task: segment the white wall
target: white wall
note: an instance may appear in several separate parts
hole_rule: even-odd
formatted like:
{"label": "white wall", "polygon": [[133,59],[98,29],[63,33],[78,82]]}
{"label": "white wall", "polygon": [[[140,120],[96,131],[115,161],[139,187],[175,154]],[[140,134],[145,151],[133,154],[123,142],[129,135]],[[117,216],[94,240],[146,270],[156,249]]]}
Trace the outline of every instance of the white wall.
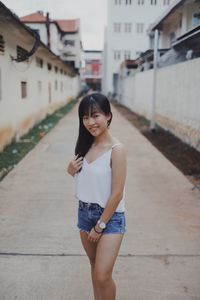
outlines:
{"label": "white wall", "polygon": [[68,61],[75,61],[75,68],[79,69],[81,66],[82,51],[81,46],[81,40],[80,33],[78,30],[78,32],[73,34],[67,33],[67,34],[63,36],[62,40],[63,42],[66,40],[73,40],[75,43],[75,45],[70,47],[69,45],[67,46],[64,45],[63,48],[63,52],[61,56],[62,59]]}
{"label": "white wall", "polygon": [[[200,151],[200,103],[199,99],[200,91],[200,71],[200,58],[158,69],[157,78],[156,103],[156,119],[157,123]],[[151,117],[153,70],[149,70],[147,71],[138,73],[133,77],[129,77],[124,80],[122,86],[122,98],[121,102],[135,112],[144,116],[150,119]]]}
{"label": "white wall", "polygon": [[[104,67],[107,76],[107,80],[104,80],[104,93],[113,92],[113,73],[118,73],[120,64],[124,59],[124,50],[131,50],[131,60],[136,58],[140,55],[136,52],[146,51],[149,47],[149,38],[147,34],[147,29],[149,28],[150,24],[154,22],[157,17],[161,14],[167,9],[168,5],[163,5],[164,1],[162,0],[157,0],[157,5],[151,5],[149,0],[145,0],[143,5],[138,5],[138,1],[132,0],[132,5],[125,5],[125,0],[121,0],[121,5],[115,5],[115,0],[107,0],[108,6],[108,11],[107,30],[104,38],[107,44],[107,48],[105,54],[107,63]],[[143,33],[137,33],[136,28],[136,23],[144,23],[144,28]],[[114,50],[121,50],[121,58],[118,60],[114,60]],[[114,23],[121,23],[121,33],[114,32]],[[125,23],[132,23],[132,28],[130,33],[125,33]]]}
{"label": "white wall", "polygon": [[[75,68],[79,69],[81,66],[81,59],[82,51],[80,43],[81,42],[80,25],[79,26],[79,30],[78,32],[74,34],[66,33],[61,40],[61,34],[57,27],[55,23],[50,23],[50,45],[51,51],[60,56],[62,60],[71,61],[69,60],[75,61]],[[47,31],[45,23],[39,24],[41,23],[26,23],[26,25],[33,29],[39,30],[41,40],[46,46],[47,44]],[[66,47],[63,43],[64,39],[69,40],[74,40],[75,42],[75,46],[71,47]],[[67,53],[71,51],[71,56]]]}
{"label": "white wall", "polygon": [[[5,51],[4,55],[0,55],[1,88],[0,111],[0,150],[14,138],[17,134],[20,136],[27,132],[32,126],[43,118],[49,113],[51,113],[68,102],[68,101],[77,96],[80,90],[80,80],[78,76],[73,78],[68,75],[61,74],[60,69],[62,68],[64,72],[69,72],[66,66],[54,56],[45,48],[40,48],[29,60],[29,62],[22,62],[18,63],[12,60],[10,56],[16,57],[16,46],[18,45],[29,51],[33,45],[30,38],[28,41],[24,36],[22,41],[20,37],[1,27],[0,34],[3,35],[5,42]],[[21,93],[21,81],[27,81],[27,98],[22,98]],[[36,64],[36,56],[37,56],[43,59],[43,68],[39,68]],[[47,67],[47,63],[52,63],[52,69],[50,72]],[[42,87],[40,92],[38,86],[38,81],[40,80]],[[55,73],[54,66],[58,67],[58,73]],[[58,89],[55,88],[55,81],[57,81]],[[50,95],[50,85],[51,87],[51,98]],[[63,86],[61,91],[61,85]]]}

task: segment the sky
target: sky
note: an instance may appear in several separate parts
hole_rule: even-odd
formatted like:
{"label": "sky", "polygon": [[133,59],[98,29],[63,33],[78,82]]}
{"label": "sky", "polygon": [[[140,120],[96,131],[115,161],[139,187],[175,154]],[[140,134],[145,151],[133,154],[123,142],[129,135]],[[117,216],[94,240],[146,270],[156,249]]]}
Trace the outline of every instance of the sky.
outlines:
{"label": "sky", "polygon": [[1,0],[1,2],[9,8],[9,9],[20,17],[40,10],[45,13],[50,12],[50,19],[67,19],[80,18],[81,22],[81,33],[83,45],[84,50],[103,50],[104,27],[105,27],[107,21],[107,17],[106,6],[107,0],[15,0]]}

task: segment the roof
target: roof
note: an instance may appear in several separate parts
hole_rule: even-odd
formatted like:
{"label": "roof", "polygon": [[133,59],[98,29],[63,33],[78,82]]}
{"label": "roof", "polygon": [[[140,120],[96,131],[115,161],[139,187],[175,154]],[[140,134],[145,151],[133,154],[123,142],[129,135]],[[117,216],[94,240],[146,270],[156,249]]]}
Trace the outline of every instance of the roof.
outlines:
{"label": "roof", "polygon": [[46,18],[47,20],[46,16],[43,15],[43,12],[38,11],[38,12],[33,13],[22,17],[20,18],[21,22],[26,23],[26,22],[29,23],[41,23],[46,22]]}
{"label": "roof", "polygon": [[[74,33],[78,31],[79,29],[79,23],[80,23],[79,19],[72,19],[68,20],[64,19],[58,20],[54,20],[50,19],[51,24],[52,23],[56,23],[60,29],[61,31],[69,33]],[[47,20],[47,16],[44,15],[42,11],[38,11],[38,12],[33,13],[22,17],[20,18],[21,22],[26,23],[45,23]]]}
{"label": "roof", "polygon": [[[36,34],[31,29],[21,22],[20,18],[14,13],[11,11],[0,1],[0,14],[3,21],[3,17],[4,17],[6,22],[13,22],[14,26],[19,28],[25,31],[28,35],[36,40],[37,38]],[[43,49],[49,53],[51,55],[64,66],[69,68],[70,70],[74,72],[70,67],[66,65],[66,63],[61,60],[60,57],[53,52],[40,40],[39,41],[39,48]]]}
{"label": "roof", "polygon": [[120,68],[125,67],[128,69],[138,68],[137,67],[136,60],[134,59],[135,60],[128,59],[124,60],[120,65]]}
{"label": "roof", "polygon": [[71,20],[54,20],[58,25],[63,32],[68,32],[68,33],[72,32],[70,33],[77,32],[79,29],[79,19],[73,19]]}
{"label": "roof", "polygon": [[159,28],[164,20],[171,14],[180,6],[183,5],[186,0],[175,0],[162,15],[149,27],[148,31],[150,32],[156,29],[160,29]]}

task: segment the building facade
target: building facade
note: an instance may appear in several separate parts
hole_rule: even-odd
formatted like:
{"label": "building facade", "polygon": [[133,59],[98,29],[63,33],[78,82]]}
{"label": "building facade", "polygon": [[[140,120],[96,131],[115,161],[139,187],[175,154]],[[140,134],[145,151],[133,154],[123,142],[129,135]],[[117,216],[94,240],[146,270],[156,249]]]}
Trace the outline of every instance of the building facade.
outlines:
{"label": "building facade", "polygon": [[[120,95],[119,102],[129,108],[136,113],[150,120],[154,117],[157,124],[193,147],[200,151],[200,107],[199,103],[200,85],[199,86],[200,72],[200,17],[198,4],[191,0],[178,0],[151,26],[151,30],[158,30],[160,33],[160,46],[170,47],[163,55],[158,58],[158,67],[156,72],[157,76],[155,78],[155,70],[149,68],[145,69],[138,68],[135,73],[122,74],[119,81]],[[149,58],[153,64],[153,56],[150,48],[149,50]],[[140,61],[145,63],[145,58],[140,56]],[[139,58],[134,62],[138,65]],[[145,56],[148,57],[148,50]]]}
{"label": "building facade", "polygon": [[101,91],[102,77],[102,51],[94,50],[85,50],[84,53],[84,66],[82,70],[82,74],[83,84],[86,88],[86,89],[90,89],[89,88],[97,91]]}
{"label": "building facade", "polygon": [[105,31],[104,42],[103,74],[103,90],[105,94],[112,93],[110,94],[116,93],[117,87],[119,67],[122,61],[131,59],[135,59],[143,52],[150,48],[147,30],[156,18],[166,10],[172,0],[111,0],[107,1],[108,9],[107,8],[108,14],[107,27]]}
{"label": "building facade", "polygon": [[0,152],[10,143],[15,139],[17,140],[26,133],[36,124],[48,115],[52,113],[59,108],[63,106],[78,95],[80,91],[80,78],[74,70],[68,66],[56,55],[26,26],[5,6],[0,1]]}
{"label": "building facade", "polygon": [[78,72],[81,67],[82,53],[83,49],[82,48],[81,36],[80,25],[80,19],[66,20],[54,20],[50,19],[48,12],[46,17],[42,11],[37,12],[20,18],[20,20],[28,26],[39,34],[41,40],[56,54],[64,61],[68,62],[71,67],[75,68]]}

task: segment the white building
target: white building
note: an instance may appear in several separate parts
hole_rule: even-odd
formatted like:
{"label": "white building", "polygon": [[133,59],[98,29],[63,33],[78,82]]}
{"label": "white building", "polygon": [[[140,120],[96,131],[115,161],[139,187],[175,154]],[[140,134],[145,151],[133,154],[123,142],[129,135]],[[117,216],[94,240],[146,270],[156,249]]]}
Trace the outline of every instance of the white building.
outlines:
{"label": "white building", "polygon": [[[154,76],[155,74],[153,69],[145,69],[144,67],[142,72],[137,72],[121,77],[119,81],[121,92],[120,104],[121,103],[136,113],[150,120],[155,119],[155,123],[176,136],[193,147],[200,151],[200,103],[199,99],[200,91],[200,87],[199,83],[200,77],[200,17],[199,4],[191,0],[177,0],[172,6],[165,11],[153,24],[150,29],[153,30],[157,29],[160,33],[160,47],[164,47],[171,48],[159,58],[157,71],[156,82]],[[151,55],[151,64],[153,61],[153,56]]]}
{"label": "white building", "polygon": [[[149,28],[149,32],[154,31],[152,30],[158,29],[160,34],[159,35],[159,48],[170,48],[177,39],[181,36],[200,25],[200,6],[198,1],[187,0],[176,0],[170,8],[164,12]],[[150,36],[151,38],[151,33]]]}
{"label": "white building", "polygon": [[105,37],[103,69],[103,92],[107,94],[110,93],[116,93],[117,89],[118,74],[120,63],[126,59],[134,59],[138,57],[140,53],[150,48],[149,42],[149,38],[147,34],[147,30],[149,27],[158,16],[164,12],[169,5],[171,0],[108,0],[108,14],[107,27],[105,31]]}
{"label": "white building", "polygon": [[45,17],[42,11],[37,12],[20,18],[20,20],[32,29],[36,31],[39,35],[42,41],[56,54],[63,60],[67,62],[78,71],[81,67],[82,47],[80,27],[80,19],[66,20],[53,20],[49,18],[49,13]]}
{"label": "white building", "polygon": [[79,94],[80,90],[80,77],[56,55],[27,27],[5,6],[0,1],[0,151],[4,149],[13,139],[17,139],[26,133],[36,124],[48,115],[64,105]]}

